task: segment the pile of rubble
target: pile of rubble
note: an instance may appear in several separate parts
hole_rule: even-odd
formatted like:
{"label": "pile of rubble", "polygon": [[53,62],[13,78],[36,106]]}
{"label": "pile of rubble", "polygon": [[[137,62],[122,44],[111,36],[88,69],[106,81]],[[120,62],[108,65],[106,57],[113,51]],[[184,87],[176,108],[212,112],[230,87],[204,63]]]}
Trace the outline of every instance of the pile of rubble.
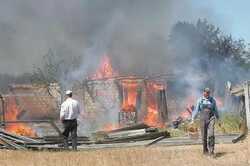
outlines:
{"label": "pile of rubble", "polygon": [[[78,137],[78,145],[82,145],[109,144],[126,143],[135,142],[139,141],[152,140],[148,145],[153,144],[165,138],[170,137],[170,133],[166,131],[161,131],[156,128],[152,128],[144,124],[136,124],[129,127],[122,128],[111,131],[101,131],[93,133],[91,137]],[[63,136],[48,136],[44,137],[32,138],[11,133],[1,128],[0,133],[0,149],[12,149],[21,150],[32,149],[36,150],[45,149],[55,149],[59,150],[63,149]],[[71,140],[68,141],[71,143]]]}

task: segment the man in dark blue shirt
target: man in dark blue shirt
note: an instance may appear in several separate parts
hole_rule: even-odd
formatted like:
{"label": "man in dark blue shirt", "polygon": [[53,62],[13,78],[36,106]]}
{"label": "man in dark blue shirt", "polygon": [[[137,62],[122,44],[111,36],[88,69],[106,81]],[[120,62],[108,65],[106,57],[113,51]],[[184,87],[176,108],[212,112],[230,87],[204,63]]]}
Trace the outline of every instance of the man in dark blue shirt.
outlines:
{"label": "man in dark blue shirt", "polygon": [[217,107],[216,102],[214,98],[210,96],[210,90],[209,88],[205,88],[203,92],[203,96],[202,97],[198,99],[195,109],[192,114],[192,123],[196,117],[198,113],[200,113],[201,127],[201,131],[203,146],[203,153],[205,154],[214,155],[214,150],[215,140],[214,131],[215,119],[219,119],[219,116]]}

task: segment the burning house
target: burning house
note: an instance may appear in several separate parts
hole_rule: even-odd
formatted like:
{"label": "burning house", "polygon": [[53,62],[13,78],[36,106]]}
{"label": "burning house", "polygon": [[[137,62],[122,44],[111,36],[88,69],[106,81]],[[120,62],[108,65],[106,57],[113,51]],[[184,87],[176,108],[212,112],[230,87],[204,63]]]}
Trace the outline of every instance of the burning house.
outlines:
{"label": "burning house", "polygon": [[[167,80],[166,76],[159,76],[151,77],[147,76],[129,75],[123,76],[112,68],[111,61],[107,55],[104,55],[96,71],[86,79],[81,82],[74,85],[72,89],[74,92],[74,98],[79,101],[84,110],[81,118],[83,118],[83,124],[79,126],[80,133],[85,133],[86,125],[88,131],[103,130],[109,130],[141,123],[154,127],[164,127],[166,122],[169,118],[167,94]],[[60,104],[61,104],[61,88],[56,84],[52,84],[49,86],[23,85],[11,85],[9,88],[9,93],[3,96],[3,109],[1,109],[3,121],[30,120],[46,120],[51,119],[58,120]],[[16,124],[6,124],[5,128],[9,131],[24,135],[36,135],[36,131],[33,131],[31,127],[25,124],[20,123]],[[81,128],[83,125],[85,128]]]}
{"label": "burning house", "polygon": [[56,119],[58,115],[58,106],[60,102],[60,95],[59,91],[57,84],[52,84],[48,87],[44,86],[26,85],[10,85],[8,94],[2,96],[1,109],[1,119],[4,127],[7,131],[22,135],[31,136],[36,136],[36,131],[33,129],[31,124],[19,123],[6,123],[6,121],[10,122],[14,122],[20,120],[37,120],[52,119]]}
{"label": "burning house", "polygon": [[89,119],[98,119],[99,129],[109,130],[123,126],[128,126],[137,123],[145,123],[150,126],[159,127],[163,127],[168,117],[166,80],[160,77],[152,78],[144,76],[137,76],[133,75],[129,76],[121,76],[113,69],[109,58],[105,54],[95,74],[74,87],[76,93],[76,97],[81,101],[84,108],[85,116]]}

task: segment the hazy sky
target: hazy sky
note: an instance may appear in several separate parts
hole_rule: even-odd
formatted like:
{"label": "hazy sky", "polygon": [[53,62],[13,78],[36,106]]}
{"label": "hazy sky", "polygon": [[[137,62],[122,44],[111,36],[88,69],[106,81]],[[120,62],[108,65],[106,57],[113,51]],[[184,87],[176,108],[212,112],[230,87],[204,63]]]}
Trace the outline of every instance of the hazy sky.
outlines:
{"label": "hazy sky", "polygon": [[248,0],[210,0],[204,1],[196,0],[192,0],[193,4],[195,10],[207,10],[208,13],[211,12],[209,15],[209,19],[212,20],[221,26],[223,30],[228,31],[228,33],[230,33],[235,37],[239,38],[243,38],[249,42],[250,40],[250,33],[249,29],[250,27],[250,23],[248,20],[250,16],[250,9],[249,11],[250,1]]}
{"label": "hazy sky", "polygon": [[97,42],[105,38],[104,42],[108,43],[106,47],[112,48],[113,52],[118,52],[115,50],[121,50],[126,54],[126,48],[130,48],[133,44],[132,50],[129,51],[129,55],[134,58],[132,63],[137,63],[148,51],[146,46],[151,45],[151,50],[164,48],[164,43],[159,44],[152,40],[160,37],[167,39],[168,33],[172,25],[178,21],[187,21],[194,22],[199,18],[206,18],[212,23],[219,26],[224,31],[231,34],[237,38],[243,38],[250,42],[249,20],[250,12],[248,8],[250,5],[250,0],[164,0],[0,0],[0,73],[6,73],[17,74],[31,71],[33,66],[40,64],[42,56],[47,53],[49,48],[55,50],[57,54],[64,56],[83,56],[86,49],[93,46]]}

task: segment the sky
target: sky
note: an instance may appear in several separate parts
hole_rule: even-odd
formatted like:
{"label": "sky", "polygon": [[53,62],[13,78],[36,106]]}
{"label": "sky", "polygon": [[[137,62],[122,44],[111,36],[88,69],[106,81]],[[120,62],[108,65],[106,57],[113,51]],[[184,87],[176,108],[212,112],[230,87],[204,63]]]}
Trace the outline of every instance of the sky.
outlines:
{"label": "sky", "polygon": [[196,0],[192,0],[193,8],[194,6],[194,11],[201,10],[207,11],[208,13],[207,17],[213,22],[214,22],[220,26],[222,30],[233,35],[233,37],[238,38],[242,38],[246,40],[248,42],[250,42],[250,30],[249,32],[250,22],[247,20],[250,16],[250,9],[249,11],[250,1],[248,0],[210,0],[204,1]]}
{"label": "sky", "polygon": [[[131,56],[133,60],[127,63],[133,65],[139,62],[145,57],[150,58],[149,51],[152,55],[154,50],[160,50],[164,53],[164,44],[157,42],[159,38],[167,39],[172,26],[178,21],[186,21],[195,23],[198,18],[205,18],[213,24],[221,28],[224,33],[231,34],[235,38],[242,38],[250,43],[250,33],[249,29],[250,23],[248,19],[250,12],[248,8],[250,5],[250,0],[146,0],[41,0],[0,0],[0,73],[19,74],[32,71],[34,66],[40,65],[43,56],[51,49],[62,56],[85,56],[87,50],[93,50],[94,54],[99,50],[111,49],[114,54],[122,54],[118,58],[126,57],[120,61],[127,60],[126,56]],[[96,45],[101,45],[102,48],[96,48]]]}

